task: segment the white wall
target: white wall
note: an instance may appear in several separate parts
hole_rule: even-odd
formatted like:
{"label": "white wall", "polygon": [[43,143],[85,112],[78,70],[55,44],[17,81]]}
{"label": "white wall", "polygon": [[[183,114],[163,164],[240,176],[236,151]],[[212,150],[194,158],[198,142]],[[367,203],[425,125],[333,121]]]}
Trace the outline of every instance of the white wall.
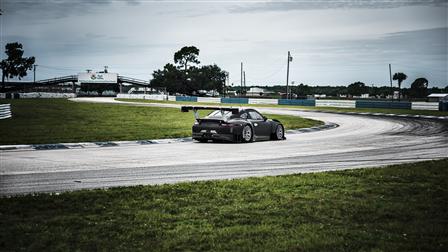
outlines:
{"label": "white wall", "polygon": [[213,103],[219,103],[221,102],[221,98],[205,97],[197,97],[197,102]]}
{"label": "white wall", "polygon": [[352,100],[316,100],[316,107],[332,107],[351,108],[355,108],[356,106],[356,101]]}
{"label": "white wall", "polygon": [[166,100],[166,95],[145,94],[129,94],[119,93],[118,95],[117,93],[117,98],[128,99],[137,99],[154,100],[160,100],[158,101]]}
{"label": "white wall", "polygon": [[168,96],[168,100],[171,101],[176,101],[176,96]]}
{"label": "white wall", "polygon": [[438,110],[439,108],[439,103],[437,102],[412,102],[412,110]]}
{"label": "white wall", "polygon": [[272,104],[276,105],[278,104],[278,100],[276,99],[261,99],[253,98],[249,98],[249,99],[248,103],[251,104]]}
{"label": "white wall", "polygon": [[144,95],[144,98],[142,99],[153,100],[157,100],[161,101],[166,100],[166,95],[159,95],[152,94],[148,95]]}
{"label": "white wall", "polygon": [[118,95],[117,93],[117,98],[130,99],[144,99],[144,94],[129,94],[119,93]]}

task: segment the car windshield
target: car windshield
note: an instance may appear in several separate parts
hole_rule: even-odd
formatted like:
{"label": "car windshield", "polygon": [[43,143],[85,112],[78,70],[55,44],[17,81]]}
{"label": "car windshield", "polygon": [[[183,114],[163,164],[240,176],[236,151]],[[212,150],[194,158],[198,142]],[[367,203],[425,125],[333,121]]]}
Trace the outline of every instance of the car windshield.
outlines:
{"label": "car windshield", "polygon": [[210,113],[210,114],[206,116],[206,118],[213,119],[227,119],[231,117],[232,116],[232,112],[230,111],[226,111],[216,110]]}

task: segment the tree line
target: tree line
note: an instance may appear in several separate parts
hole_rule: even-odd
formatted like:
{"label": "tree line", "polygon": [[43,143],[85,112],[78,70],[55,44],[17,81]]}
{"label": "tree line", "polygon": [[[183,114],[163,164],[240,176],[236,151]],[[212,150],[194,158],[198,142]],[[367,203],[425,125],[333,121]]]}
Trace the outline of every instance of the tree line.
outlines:
{"label": "tree line", "polygon": [[[385,98],[389,95],[393,94],[394,91],[398,91],[398,87],[382,86],[369,86],[361,82],[355,82],[347,86],[313,86],[305,84],[301,84],[290,87],[292,92],[302,98],[306,97],[307,95],[322,94],[326,94],[327,96],[336,97],[343,95],[354,96],[360,96],[363,94],[368,94],[371,96]],[[448,85],[444,88],[432,87],[428,87],[428,80],[425,78],[417,78],[411,85],[409,88],[402,88],[401,93],[404,97],[419,98],[423,98],[432,93],[448,93]],[[285,93],[285,85],[276,85],[274,86],[256,86],[266,90],[267,91],[275,93]]]}

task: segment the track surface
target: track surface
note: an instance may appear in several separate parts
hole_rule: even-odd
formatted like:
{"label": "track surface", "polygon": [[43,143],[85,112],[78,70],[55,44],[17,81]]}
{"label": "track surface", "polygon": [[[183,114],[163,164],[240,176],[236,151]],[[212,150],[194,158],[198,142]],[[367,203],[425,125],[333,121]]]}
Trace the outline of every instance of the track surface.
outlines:
{"label": "track surface", "polygon": [[[28,151],[0,151],[0,194],[5,195],[41,192],[56,192],[81,189],[146,184],[157,184],[216,179],[224,179],[259,176],[324,171],[387,165],[448,157],[448,125],[446,121],[437,121],[420,119],[388,118],[298,111],[278,108],[260,108],[260,112],[267,113],[295,115],[340,124],[338,128],[324,131],[299,134],[289,134],[286,141],[259,142],[246,144],[222,144],[193,142],[84,149],[71,149]],[[162,106],[178,106],[170,103]]]}

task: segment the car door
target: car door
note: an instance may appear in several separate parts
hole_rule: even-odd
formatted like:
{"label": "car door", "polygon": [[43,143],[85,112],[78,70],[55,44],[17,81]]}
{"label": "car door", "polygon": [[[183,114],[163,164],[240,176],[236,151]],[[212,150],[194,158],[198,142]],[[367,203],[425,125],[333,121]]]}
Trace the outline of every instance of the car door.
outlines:
{"label": "car door", "polygon": [[251,121],[254,127],[255,134],[258,139],[265,139],[265,140],[270,138],[271,131],[271,127],[269,122],[265,120],[263,116],[261,114],[254,110],[247,110],[247,111],[249,115],[248,120]]}

